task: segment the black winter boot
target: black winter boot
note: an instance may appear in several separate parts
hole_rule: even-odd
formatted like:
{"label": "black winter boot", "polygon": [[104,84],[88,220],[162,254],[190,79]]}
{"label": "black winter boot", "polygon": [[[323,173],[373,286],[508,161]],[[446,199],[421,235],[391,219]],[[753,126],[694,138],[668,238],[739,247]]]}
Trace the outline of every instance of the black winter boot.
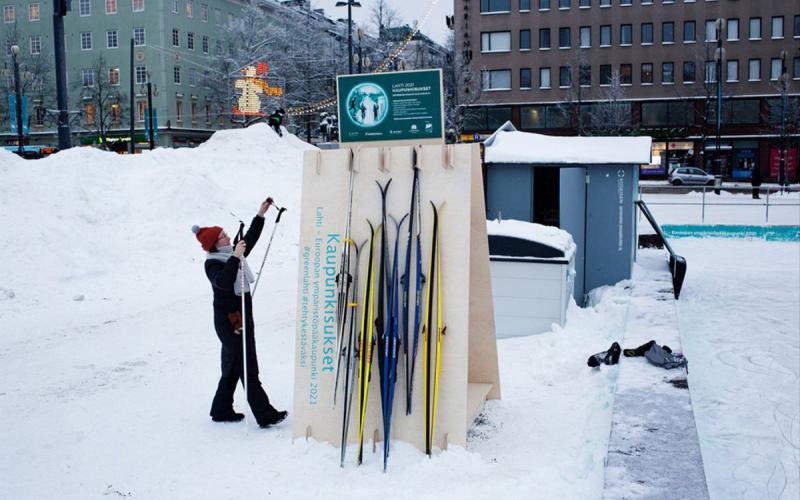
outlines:
{"label": "black winter boot", "polygon": [[264,420],[259,422],[259,426],[263,428],[267,428],[271,426],[276,425],[286,419],[288,415],[288,411],[278,411],[272,416]]}
{"label": "black winter boot", "polygon": [[623,353],[625,357],[639,357],[644,356],[645,353],[651,348],[654,343],[655,345],[655,340],[651,340],[646,343],[634,349],[624,349]]}
{"label": "black winter boot", "polygon": [[608,350],[590,356],[586,364],[591,367],[596,367],[601,364],[613,365],[618,363],[621,349],[618,343],[614,342]]}
{"label": "black winter boot", "polygon": [[245,415],[241,413],[234,412],[231,408],[230,412],[215,416],[212,416],[212,420],[215,422],[238,422],[244,419]]}

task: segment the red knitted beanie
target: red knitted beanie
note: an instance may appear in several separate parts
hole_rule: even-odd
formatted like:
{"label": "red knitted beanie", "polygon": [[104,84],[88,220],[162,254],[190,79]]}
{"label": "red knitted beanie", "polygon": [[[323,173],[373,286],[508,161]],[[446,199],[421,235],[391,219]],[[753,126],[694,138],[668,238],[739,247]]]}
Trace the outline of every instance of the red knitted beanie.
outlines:
{"label": "red knitted beanie", "polygon": [[196,239],[200,242],[203,249],[208,252],[215,248],[216,241],[223,230],[223,228],[218,226],[205,227],[201,227],[194,225],[191,230],[196,234]]}

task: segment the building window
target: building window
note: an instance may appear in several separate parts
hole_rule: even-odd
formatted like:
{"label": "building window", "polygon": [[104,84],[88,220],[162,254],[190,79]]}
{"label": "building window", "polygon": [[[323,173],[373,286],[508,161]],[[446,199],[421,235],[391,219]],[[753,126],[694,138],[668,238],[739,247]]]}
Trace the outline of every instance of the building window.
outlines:
{"label": "building window", "polygon": [[194,33],[192,32],[187,32],[187,49],[190,50],[194,50]]}
{"label": "building window", "polygon": [[559,0],[559,9],[570,9],[571,7],[571,0]]}
{"label": "building window", "polygon": [[173,82],[178,85],[181,84],[181,71],[180,66],[174,66],[173,71]]}
{"label": "building window", "polygon": [[663,62],[662,65],[662,84],[674,84],[674,63],[670,62]]}
{"label": "building window", "polygon": [[707,20],[705,23],[705,42],[717,42],[717,28],[715,20]]}
{"label": "building window", "polygon": [[530,68],[520,68],[520,89],[531,89],[531,72]]}
{"label": "building window", "polygon": [[620,0],[620,6],[628,6],[632,5],[632,0]]}
{"label": "building window", "polygon": [[202,50],[203,54],[208,54],[209,52],[209,37],[207,36],[203,36],[202,41]]}
{"label": "building window", "polygon": [[795,57],[793,60],[794,77],[793,77],[795,80],[800,79],[800,57]]}
{"label": "building window", "polygon": [[748,81],[759,81],[761,78],[761,68],[760,59],[749,59],[748,64]]}
{"label": "building window", "polygon": [[669,102],[643,102],[641,105],[641,122],[643,126],[648,127],[672,126],[675,127],[685,127],[693,125],[695,121],[694,103],[685,101],[671,101]]}
{"label": "building window", "polygon": [[569,48],[571,41],[571,35],[569,27],[560,27],[559,30],[559,48]]}
{"label": "building window", "polygon": [[704,81],[707,83],[714,83],[717,81],[716,68],[716,61],[705,61]]}
{"label": "building window", "polygon": [[520,30],[520,43],[519,41],[520,50],[530,50],[531,46],[531,33],[529,29]]}
{"label": "building window", "polygon": [[571,86],[571,68],[568,66],[561,66],[559,69],[559,88],[566,88]]}
{"label": "building window", "polygon": [[612,40],[612,29],[611,25],[600,25],[600,47],[607,47],[611,46]]}
{"label": "building window", "polygon": [[118,32],[115,30],[110,30],[106,32],[107,38],[107,48],[111,49],[114,48],[118,48]]}
{"label": "building window", "polygon": [[172,0],[172,13],[173,13],[177,14],[179,11],[179,0]]}
{"label": "building window", "polygon": [[201,11],[200,9],[201,17],[201,21],[204,22],[208,22],[208,5],[206,4],[201,4]]}
{"label": "building window", "polygon": [[579,85],[585,87],[591,87],[591,65],[580,65],[579,70]]}
{"label": "building window", "polygon": [[644,45],[648,45],[653,43],[653,23],[642,23],[641,28],[641,43]]}
{"label": "building window", "polygon": [[95,109],[93,103],[84,103],[84,121],[85,125],[90,126],[95,124]]}
{"label": "building window", "polygon": [[39,3],[29,3],[29,21],[35,22],[40,20],[40,8]]}
{"label": "building window", "polygon": [[40,127],[44,125],[44,121],[46,114],[46,108],[42,106],[35,106],[34,111],[34,125]]}
{"label": "building window", "polygon": [[727,41],[739,41],[739,18],[732,18],[727,20],[727,29],[726,27],[727,35]]}
{"label": "building window", "polygon": [[133,35],[134,35],[134,46],[144,46],[146,42],[145,31],[145,27],[135,27]]}
{"label": "building window", "polygon": [[223,50],[222,41],[220,40],[216,40],[215,43],[215,47],[216,55],[221,55],[223,54]]}
{"label": "building window", "polygon": [[176,98],[176,122],[181,123],[183,122],[183,109],[182,102],[183,102],[182,98]]}
{"label": "building window", "polygon": [[540,89],[551,89],[551,69],[548,67],[540,68]]}
{"label": "building window", "polygon": [[511,90],[511,69],[505,69],[503,70],[486,70],[482,71],[482,76],[483,90]]}
{"label": "building window", "polygon": [[550,8],[550,0],[539,0],[539,10],[549,10]]}
{"label": "building window", "polygon": [[192,68],[190,68],[188,72],[189,74],[189,85],[193,87],[196,86],[197,82],[197,76],[196,69]]}
{"label": "building window", "polygon": [[599,6],[602,7],[611,7],[611,0],[600,0],[599,2]]}
{"label": "building window", "polygon": [[749,40],[761,40],[761,18],[759,17],[749,18]]}
{"label": "building window", "polygon": [[193,18],[193,11],[194,1],[192,0],[187,0],[186,3],[186,14],[188,18]]}
{"label": "building window", "polygon": [[118,13],[117,12],[117,0],[106,0],[105,3],[106,14],[109,15]]}
{"label": "building window", "polygon": [[739,73],[739,67],[738,60],[727,60],[727,72],[726,81],[731,82],[738,82],[739,78],[738,71]]}
{"label": "building window", "polygon": [[120,72],[119,68],[110,68],[108,71],[110,85],[118,86],[120,83]]}
{"label": "building window", "polygon": [[579,31],[580,45],[581,48],[591,48],[591,26],[582,26]]}
{"label": "building window", "polygon": [[510,12],[510,0],[480,0],[480,8],[482,13],[495,12]]}
{"label": "building window", "polygon": [[623,85],[632,85],[632,64],[620,64],[620,83]]}
{"label": "building window", "polygon": [[180,46],[179,39],[179,31],[177,28],[173,28],[172,31],[172,46],[174,47],[178,47]]}
{"label": "building window", "polygon": [[641,5],[651,5],[653,4],[653,0],[641,0]]}
{"label": "building window", "polygon": [[620,28],[620,46],[630,46],[632,43],[632,25],[628,24],[623,24]]}
{"label": "building window", "polygon": [[771,37],[774,39],[780,39],[784,38],[784,20],[783,16],[776,16],[772,18],[772,33]]}
{"label": "building window", "polygon": [[539,32],[539,49],[551,49],[551,44],[550,29],[548,28],[542,28]]}
{"label": "building window", "polygon": [[782,62],[780,58],[772,58],[770,68],[770,80],[775,81],[779,80],[782,70]]}
{"label": "building window", "polygon": [[684,43],[694,43],[696,40],[696,26],[695,21],[684,21],[684,25],[683,38]]}
{"label": "building window", "polygon": [[794,18],[794,27],[793,34],[794,38],[800,38],[800,15],[795,15]]}
{"label": "building window", "polygon": [[4,7],[4,22],[8,24],[10,23],[14,23],[15,21],[15,6],[11,5],[7,5],[5,6]]}
{"label": "building window", "polygon": [[683,83],[693,83],[696,81],[695,70],[695,63],[691,61],[685,61],[683,64]]}
{"label": "building window", "polygon": [[140,122],[144,122],[144,119],[146,111],[146,101],[137,101],[137,121]]}
{"label": "building window", "polygon": [[94,87],[94,74],[92,69],[82,69],[82,87]]}
{"label": "building window", "polygon": [[147,72],[145,66],[135,66],[135,83],[138,85],[145,84],[147,81]]}
{"label": "building window", "polygon": [[211,119],[211,105],[210,100],[207,99],[205,108],[206,122],[207,125],[210,125],[212,120]]}
{"label": "building window", "polygon": [[674,22],[662,22],[662,43],[667,44],[674,43],[675,39],[674,34]]}
{"label": "building window", "polygon": [[80,17],[86,17],[91,15],[91,0],[79,0],[79,13]]}
{"label": "building window", "polygon": [[196,125],[197,119],[197,103],[194,99],[190,104],[191,114],[191,120],[193,125]]}
{"label": "building window", "polygon": [[41,54],[41,35],[35,35],[30,37],[30,55],[37,55]]}
{"label": "building window", "polygon": [[81,32],[80,35],[81,51],[87,51],[92,49],[92,32]]}
{"label": "building window", "polygon": [[641,68],[641,83],[644,85],[651,85],[653,82],[653,63],[642,63]]}
{"label": "building window", "polygon": [[511,34],[508,30],[504,32],[497,32],[481,33],[481,52],[507,52],[511,50]]}
{"label": "building window", "polygon": [[145,0],[133,0],[133,5],[132,3],[133,11],[136,12],[143,12],[145,9]]}
{"label": "building window", "polygon": [[579,3],[579,7],[582,8],[590,8],[591,6],[591,0],[580,0]]}
{"label": "building window", "polygon": [[612,76],[612,66],[609,64],[601,64],[599,67],[599,75],[600,79],[599,84],[602,86],[607,86],[611,84]]}

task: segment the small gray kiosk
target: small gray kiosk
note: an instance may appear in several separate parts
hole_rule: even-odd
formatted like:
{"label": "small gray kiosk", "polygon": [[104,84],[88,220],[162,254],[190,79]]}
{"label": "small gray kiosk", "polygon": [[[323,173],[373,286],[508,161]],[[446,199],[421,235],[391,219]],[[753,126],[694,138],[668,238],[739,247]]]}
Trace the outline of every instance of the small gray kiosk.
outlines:
{"label": "small gray kiosk", "polygon": [[609,285],[631,277],[636,248],[636,226],[635,215],[639,165],[649,163],[651,156],[651,137],[556,137],[517,131],[511,122],[507,122],[485,141],[487,219],[513,219],[560,227],[569,232],[576,243],[574,298],[583,307],[588,291],[600,286]]}

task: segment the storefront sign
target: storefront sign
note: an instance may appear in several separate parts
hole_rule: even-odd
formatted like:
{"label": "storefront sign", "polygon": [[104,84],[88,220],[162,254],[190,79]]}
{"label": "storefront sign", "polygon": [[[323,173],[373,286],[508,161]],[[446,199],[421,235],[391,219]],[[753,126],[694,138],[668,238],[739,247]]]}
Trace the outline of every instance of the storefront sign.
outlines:
{"label": "storefront sign", "polygon": [[440,69],[429,70],[357,75],[342,75],[337,78],[340,142],[393,141],[433,139],[443,140],[442,74]]}

